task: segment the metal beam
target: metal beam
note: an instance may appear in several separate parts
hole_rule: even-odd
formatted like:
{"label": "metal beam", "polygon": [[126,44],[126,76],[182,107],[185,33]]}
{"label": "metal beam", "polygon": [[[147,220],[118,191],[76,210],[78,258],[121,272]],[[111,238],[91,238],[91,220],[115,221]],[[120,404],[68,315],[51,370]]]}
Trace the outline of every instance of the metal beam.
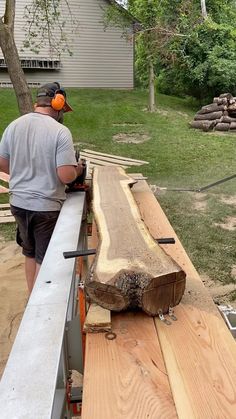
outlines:
{"label": "metal beam", "polygon": [[[65,357],[65,330],[67,322],[71,320],[68,316],[68,307],[74,292],[75,270],[75,259],[65,259],[62,253],[78,246],[85,199],[85,192],[69,193],[69,195],[63,206],[46,254],[22,320],[0,384],[0,393],[1,419],[27,419],[32,416],[36,419],[48,419],[54,417],[60,418],[59,413],[54,411],[62,404],[65,397],[65,390],[57,390],[66,385],[67,363]],[[58,402],[58,393],[62,394],[62,400]]]}

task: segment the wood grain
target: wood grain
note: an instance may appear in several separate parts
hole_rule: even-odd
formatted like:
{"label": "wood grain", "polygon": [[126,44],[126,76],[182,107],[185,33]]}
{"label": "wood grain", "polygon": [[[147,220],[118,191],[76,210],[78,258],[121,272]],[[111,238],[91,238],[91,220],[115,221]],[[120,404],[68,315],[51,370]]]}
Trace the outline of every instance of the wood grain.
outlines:
{"label": "wood grain", "polygon": [[176,411],[174,405],[165,368],[154,325],[153,319],[142,313],[112,313],[112,329],[116,336],[115,340],[107,340],[104,334],[87,334],[86,345],[86,359],[84,377],[84,384],[82,410],[82,419],[169,419],[177,419]]}
{"label": "wood grain", "polygon": [[168,312],[170,305],[174,306],[180,302],[185,288],[185,273],[160,247],[150,235],[141,218],[130,189],[130,184],[134,184],[134,180],[125,174],[124,170],[119,167],[107,167],[95,168],[93,181],[94,195],[93,208],[98,227],[100,239],[100,244],[98,248],[92,273],[86,282],[86,290],[92,300],[103,307],[111,310],[120,311],[127,308],[141,308],[150,315],[156,315],[159,311]]}
{"label": "wood grain", "polygon": [[133,189],[133,194],[144,220],[152,235],[159,238],[167,236],[175,237],[176,245],[163,245],[167,253],[174,258],[187,274],[187,289],[180,305],[174,309],[178,320],[168,327],[159,320],[155,319],[156,326],[177,410],[179,419],[199,418],[204,419],[236,419],[236,346],[233,338],[208,292],[161,208],[145,181],[140,181]]}

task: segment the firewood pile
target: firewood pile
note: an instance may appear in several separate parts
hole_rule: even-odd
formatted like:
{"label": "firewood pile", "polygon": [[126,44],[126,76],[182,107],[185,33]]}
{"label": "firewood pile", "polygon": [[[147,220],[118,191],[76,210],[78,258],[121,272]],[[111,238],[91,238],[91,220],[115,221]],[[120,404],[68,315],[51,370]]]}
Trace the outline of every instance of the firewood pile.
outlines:
{"label": "firewood pile", "polygon": [[234,97],[229,93],[225,93],[213,99],[213,103],[202,107],[197,113],[194,118],[194,120],[190,123],[190,127],[193,128],[200,129],[204,131],[209,131],[213,130],[220,131],[236,131],[236,97]]}

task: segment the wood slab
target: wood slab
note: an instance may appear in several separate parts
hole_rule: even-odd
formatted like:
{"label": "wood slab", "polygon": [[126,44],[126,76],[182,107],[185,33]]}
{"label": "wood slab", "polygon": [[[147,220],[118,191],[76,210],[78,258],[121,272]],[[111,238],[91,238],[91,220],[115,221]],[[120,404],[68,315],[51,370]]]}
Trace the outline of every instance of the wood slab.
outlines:
{"label": "wood slab", "polygon": [[176,411],[171,394],[167,375],[155,329],[153,319],[142,313],[112,313],[112,331],[117,335],[114,340],[107,340],[104,334],[86,334],[86,357],[83,386],[82,419],[158,419],[177,419]]}
{"label": "wood slab", "polygon": [[183,419],[197,418],[206,419],[236,419],[236,344],[231,334],[203,283],[160,206],[145,181],[141,181],[133,187],[132,191],[146,225],[153,237],[175,237],[176,245],[162,245],[165,250],[185,271],[187,275],[187,288],[181,303],[175,310],[178,321],[169,326],[162,323],[159,319],[155,319],[156,326],[167,370],[173,396],[177,410],[178,418]]}
{"label": "wood slab", "polygon": [[9,174],[7,174],[4,172],[0,172],[0,180],[2,180],[8,183],[9,182],[9,178],[10,178]]}
{"label": "wood slab", "polygon": [[94,215],[97,223],[100,239],[100,243],[97,251],[93,268],[85,284],[87,292],[92,301],[110,310],[119,311],[129,308],[142,308],[147,314],[156,315],[160,311],[164,313],[168,312],[170,306],[174,306],[180,302],[185,288],[185,273],[160,247],[151,236],[141,218],[138,209],[131,192],[130,187],[135,181],[126,174],[122,168],[108,166],[95,168],[93,180],[93,203]]}
{"label": "wood slab", "polygon": [[87,333],[106,332],[111,331],[111,315],[110,311],[101,307],[96,304],[91,304],[88,310],[85,321],[83,329],[84,332]]}

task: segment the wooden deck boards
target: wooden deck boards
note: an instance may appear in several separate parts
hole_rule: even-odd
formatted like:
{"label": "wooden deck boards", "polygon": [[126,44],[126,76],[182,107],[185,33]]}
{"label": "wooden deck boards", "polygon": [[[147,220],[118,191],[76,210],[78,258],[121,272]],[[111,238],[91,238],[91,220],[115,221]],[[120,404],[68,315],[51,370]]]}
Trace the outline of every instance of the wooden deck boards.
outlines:
{"label": "wooden deck boards", "polygon": [[82,419],[155,419],[159,418],[166,419],[173,419],[177,418],[176,412],[170,390],[168,379],[154,325],[153,319],[142,313],[122,313],[112,315],[112,329],[116,336],[114,340],[107,340],[104,334],[87,334],[86,341],[86,348],[83,398],[82,411]]}

